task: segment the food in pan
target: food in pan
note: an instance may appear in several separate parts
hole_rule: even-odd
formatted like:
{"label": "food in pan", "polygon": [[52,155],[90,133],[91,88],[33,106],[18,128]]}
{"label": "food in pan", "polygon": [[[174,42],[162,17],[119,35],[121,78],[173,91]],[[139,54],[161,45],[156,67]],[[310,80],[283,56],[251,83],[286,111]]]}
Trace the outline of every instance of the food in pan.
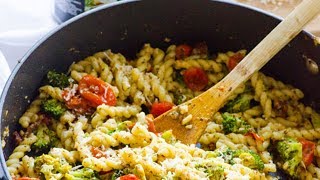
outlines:
{"label": "food in pan", "polygon": [[[202,42],[192,46],[185,44],[169,46],[165,52],[146,43],[135,58],[129,59],[118,53],[114,53],[110,50],[97,53],[71,65],[68,74],[52,71],[47,72],[46,85],[39,88],[39,94],[19,120],[22,130],[14,133],[17,145],[5,164],[13,178],[68,179],[184,179],[268,179],[273,177],[269,174],[282,168],[289,176],[305,179],[320,178],[320,146],[318,142],[320,138],[320,115],[311,108],[299,102],[304,96],[302,91],[266,75],[260,72],[256,73],[245,83],[240,86],[221,110],[214,114],[198,144],[194,145],[185,145],[176,140],[171,131],[157,133],[152,120],[171,108],[196,96],[218,82],[232,70],[245,55],[245,50],[215,54],[209,53],[206,43]],[[181,106],[181,113],[188,113],[188,107]],[[184,123],[186,128],[192,128],[185,119]]]}

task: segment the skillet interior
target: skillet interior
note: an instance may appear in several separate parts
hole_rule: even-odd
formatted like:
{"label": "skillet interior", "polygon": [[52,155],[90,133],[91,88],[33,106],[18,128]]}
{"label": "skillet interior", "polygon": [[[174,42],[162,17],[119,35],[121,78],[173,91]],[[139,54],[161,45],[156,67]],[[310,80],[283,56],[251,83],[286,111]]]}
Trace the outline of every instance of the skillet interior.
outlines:
{"label": "skillet interior", "polygon": [[[143,43],[148,42],[155,47],[167,47],[170,43],[163,42],[165,37],[170,38],[172,43],[192,43],[206,40],[211,53],[221,52],[230,50],[251,49],[272,29],[279,23],[279,19],[257,10],[235,4],[222,1],[196,0],[154,0],[152,1],[127,1],[115,3],[119,5],[107,5],[81,15],[65,23],[47,37],[25,56],[21,63],[17,65],[4,90],[1,100],[1,136],[5,127],[9,126],[10,134],[19,128],[18,119],[26,109],[29,103],[36,95],[43,78],[48,70],[66,71],[70,64],[100,50],[111,49],[115,52],[121,52],[130,57],[134,56]],[[316,47],[310,35],[306,33],[302,33],[269,63],[262,69],[266,73],[303,90],[305,94],[305,103],[319,107],[320,99],[320,77],[310,74],[305,66],[304,55],[320,63],[320,46]],[[4,140],[7,142],[0,160],[5,171],[5,160],[12,151],[14,147],[12,135]]]}

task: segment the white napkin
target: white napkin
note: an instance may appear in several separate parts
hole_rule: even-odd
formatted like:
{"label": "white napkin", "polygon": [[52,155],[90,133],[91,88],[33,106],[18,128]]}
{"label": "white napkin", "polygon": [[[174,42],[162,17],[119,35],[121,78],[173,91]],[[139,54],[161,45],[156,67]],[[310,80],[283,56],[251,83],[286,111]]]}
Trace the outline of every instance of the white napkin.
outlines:
{"label": "white napkin", "polygon": [[10,74],[10,70],[5,58],[1,52],[0,50],[0,96],[2,92],[5,84]]}
{"label": "white napkin", "polygon": [[54,20],[52,15],[53,9],[53,4],[54,0],[10,0],[8,1],[4,0],[0,0],[0,49],[5,57],[8,63],[11,70],[23,56],[38,40],[55,27],[58,25]]}

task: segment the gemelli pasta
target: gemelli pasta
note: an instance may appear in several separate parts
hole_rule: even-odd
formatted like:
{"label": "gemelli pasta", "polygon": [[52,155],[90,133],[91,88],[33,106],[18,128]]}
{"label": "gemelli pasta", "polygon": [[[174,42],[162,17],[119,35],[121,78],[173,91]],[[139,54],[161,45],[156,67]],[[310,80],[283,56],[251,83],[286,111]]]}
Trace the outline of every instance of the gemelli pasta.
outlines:
{"label": "gemelli pasta", "polygon": [[[197,144],[185,145],[176,140],[171,131],[157,132],[153,123],[153,119],[168,110],[195,97],[215,84],[230,72],[245,55],[246,51],[209,54],[207,45],[203,42],[196,44],[192,47],[186,44],[172,45],[165,50],[154,48],[149,44],[145,44],[134,59],[129,60],[121,54],[108,50],[100,52],[72,64],[68,74],[52,71],[48,71],[47,84],[39,88],[39,96],[33,101],[19,120],[22,130],[13,134],[18,144],[6,162],[9,171],[13,179],[65,179],[69,180],[86,179],[116,179],[125,180],[134,179],[138,180],[157,179],[188,179],[192,180],[205,179],[276,179],[271,174],[281,169],[289,176],[300,179],[320,179],[320,116],[314,109],[299,102],[304,96],[302,91],[266,75],[260,72],[255,73],[250,79],[239,87],[220,111],[214,114],[205,131]],[[189,123],[189,115],[182,121],[186,128],[193,128]],[[189,113],[187,107],[182,106],[180,110],[185,114]]]}

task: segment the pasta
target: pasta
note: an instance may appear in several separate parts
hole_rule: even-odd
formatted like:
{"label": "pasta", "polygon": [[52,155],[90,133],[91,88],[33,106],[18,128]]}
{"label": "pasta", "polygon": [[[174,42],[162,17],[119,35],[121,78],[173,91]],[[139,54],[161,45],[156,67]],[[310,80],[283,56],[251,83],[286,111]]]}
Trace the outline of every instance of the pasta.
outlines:
{"label": "pasta", "polygon": [[[23,177],[53,179],[118,179],[129,178],[145,180],[150,179],[211,179],[275,179],[271,174],[281,169],[294,178],[303,179],[320,179],[320,116],[314,109],[301,103],[304,93],[298,89],[259,72],[255,73],[251,78],[236,89],[222,109],[214,115],[197,144],[185,145],[176,140],[171,131],[156,132],[152,119],[170,109],[175,105],[181,104],[198,95],[221,80],[246,54],[245,50],[222,53],[212,56],[208,52],[208,48],[204,42],[190,46],[185,44],[171,45],[165,50],[153,47],[146,43],[133,59],[128,60],[121,53],[115,53],[110,50],[102,51],[72,64],[67,75],[53,71],[54,78],[47,77],[49,83],[39,88],[39,96],[33,101],[19,120],[22,130],[14,133],[18,144],[6,162],[7,166],[12,178]],[[187,129],[195,128],[189,123],[192,118],[188,113],[188,106],[181,106],[179,110],[184,116],[182,123]],[[294,150],[288,158],[280,145],[289,141],[296,146],[286,146],[286,151]]]}

